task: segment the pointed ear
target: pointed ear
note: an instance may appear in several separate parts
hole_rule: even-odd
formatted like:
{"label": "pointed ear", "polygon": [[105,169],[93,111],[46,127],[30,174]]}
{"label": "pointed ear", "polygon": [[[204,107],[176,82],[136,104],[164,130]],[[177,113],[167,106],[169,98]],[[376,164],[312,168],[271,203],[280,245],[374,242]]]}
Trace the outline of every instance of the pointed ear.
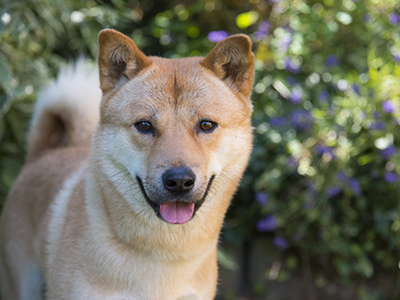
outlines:
{"label": "pointed ear", "polygon": [[145,55],[139,50],[134,42],[128,37],[117,31],[109,29],[105,29],[100,32],[99,37],[99,52],[98,61],[100,77],[100,86],[104,94],[116,86],[129,80],[136,76],[139,72],[147,67],[151,64]]}
{"label": "pointed ear", "polygon": [[235,35],[225,39],[217,44],[211,52],[206,57],[201,64],[205,67],[210,70],[220,79],[226,83],[226,85],[235,91],[242,93],[244,96],[248,97],[251,93],[254,77],[254,56],[251,50],[251,42],[249,37],[245,35]]}

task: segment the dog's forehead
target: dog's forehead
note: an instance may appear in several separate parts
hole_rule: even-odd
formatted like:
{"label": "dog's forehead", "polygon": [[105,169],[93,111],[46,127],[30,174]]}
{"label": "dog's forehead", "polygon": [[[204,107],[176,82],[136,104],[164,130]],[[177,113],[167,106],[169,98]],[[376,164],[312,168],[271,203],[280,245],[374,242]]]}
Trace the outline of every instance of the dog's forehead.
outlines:
{"label": "dog's forehead", "polygon": [[205,74],[205,70],[199,64],[202,59],[198,57],[175,59],[165,59],[157,57],[151,57],[151,61],[153,62],[152,75],[153,84],[156,83],[156,90],[164,94],[168,94],[174,102],[178,102],[184,98],[197,98],[206,96],[210,89],[210,85]]}
{"label": "dog's forehead", "polygon": [[128,106],[132,105],[141,107],[144,106],[161,106],[165,109],[165,105],[176,105],[184,99],[197,99],[207,97],[207,94],[211,93],[209,79],[205,73],[207,73],[199,63],[203,58],[164,59],[157,57],[149,57],[152,63],[148,68],[128,82],[117,92],[116,99],[117,102],[124,101]]}
{"label": "dog's forehead", "polygon": [[250,116],[251,112],[251,105],[249,99],[242,100],[226,86],[226,84],[219,79],[210,71],[200,64],[203,58],[199,57],[176,59],[165,59],[157,57],[150,57],[152,64],[143,72],[124,85],[112,101],[114,107],[124,115],[128,119],[138,114],[151,116],[157,119],[162,113],[171,109],[181,112],[188,116],[195,117],[199,115],[210,114],[214,113],[223,118],[226,115],[234,115],[238,118],[246,118]]}
{"label": "dog's forehead", "polygon": [[153,64],[147,72],[147,76],[143,76],[143,80],[138,87],[146,96],[150,96],[156,103],[162,105],[167,104],[171,104],[177,107],[188,105],[193,106],[193,102],[200,101],[196,104],[213,104],[217,102],[223,102],[229,105],[238,105],[241,101],[246,111],[250,103],[249,99],[241,99],[241,96],[233,92],[225,83],[215,76],[215,74],[200,64],[202,63],[203,57],[195,57],[176,59],[167,59],[156,57],[151,57]]}

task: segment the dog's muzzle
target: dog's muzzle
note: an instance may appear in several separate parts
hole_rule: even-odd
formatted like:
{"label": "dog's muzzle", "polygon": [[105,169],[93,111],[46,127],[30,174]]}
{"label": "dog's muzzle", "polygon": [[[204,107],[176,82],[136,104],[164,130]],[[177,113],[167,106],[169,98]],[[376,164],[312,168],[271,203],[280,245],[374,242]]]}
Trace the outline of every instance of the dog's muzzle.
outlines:
{"label": "dog's muzzle", "polygon": [[[206,199],[215,176],[214,175],[210,178],[202,197],[197,201],[161,201],[157,202],[152,200],[148,195],[144,186],[142,179],[138,176],[136,178],[142,193],[146,201],[155,212],[158,217],[167,222],[173,224],[182,224],[190,221]],[[169,193],[175,196],[183,196],[188,193],[194,188],[196,180],[195,174],[188,168],[173,168],[168,170],[163,174],[162,179],[164,187]]]}

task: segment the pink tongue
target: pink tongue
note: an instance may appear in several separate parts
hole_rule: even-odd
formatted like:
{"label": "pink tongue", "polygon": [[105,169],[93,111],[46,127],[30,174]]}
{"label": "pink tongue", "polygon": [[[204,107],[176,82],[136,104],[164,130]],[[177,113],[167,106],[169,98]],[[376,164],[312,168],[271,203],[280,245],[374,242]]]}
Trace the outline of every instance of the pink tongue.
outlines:
{"label": "pink tongue", "polygon": [[166,222],[175,224],[176,223],[180,224],[185,223],[189,221],[193,215],[194,209],[194,203],[174,202],[166,202],[160,204],[160,213],[162,217]]}

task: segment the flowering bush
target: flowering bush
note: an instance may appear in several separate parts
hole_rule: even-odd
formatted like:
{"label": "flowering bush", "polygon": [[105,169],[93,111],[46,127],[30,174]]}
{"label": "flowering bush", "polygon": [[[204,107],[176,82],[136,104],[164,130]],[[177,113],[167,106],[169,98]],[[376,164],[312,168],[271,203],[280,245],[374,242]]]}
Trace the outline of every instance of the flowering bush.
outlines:
{"label": "flowering bush", "polygon": [[[257,80],[254,91],[256,144],[247,180],[258,193],[255,197],[262,207],[255,228],[260,232],[273,232],[275,246],[281,249],[297,249],[311,257],[328,273],[332,272],[344,282],[362,282],[378,273],[398,274],[400,217],[399,204],[399,187],[400,157],[397,149],[400,145],[399,115],[400,77],[399,53],[400,49],[398,2],[347,1],[303,2],[277,1],[272,6],[269,22],[270,33],[260,38],[259,30],[254,33],[254,39],[260,42],[256,47],[257,67]],[[368,300],[371,295],[361,293],[364,289],[360,286],[359,295]]]}
{"label": "flowering bush", "polygon": [[113,27],[132,37],[146,53],[174,57],[204,55],[219,41],[233,33],[248,33],[253,40],[256,59],[256,78],[253,95],[254,107],[255,144],[251,162],[228,217],[223,239],[237,243],[257,237],[269,239],[281,253],[282,270],[293,272],[308,260],[316,268],[315,281],[317,286],[324,286],[331,280],[354,285],[362,299],[398,299],[399,291],[376,293],[366,292],[367,280],[385,274],[394,278],[399,275],[400,223],[399,196],[400,148],[400,18],[398,1],[365,0],[315,1],[294,0],[206,1],[181,1],[175,5],[165,1],[106,1],[102,6],[93,1],[55,1],[39,0],[32,4],[14,0],[0,9],[0,41],[0,196],[4,197],[23,162],[25,132],[35,93],[73,53],[85,53],[89,56],[96,57],[98,30],[107,27]]}

